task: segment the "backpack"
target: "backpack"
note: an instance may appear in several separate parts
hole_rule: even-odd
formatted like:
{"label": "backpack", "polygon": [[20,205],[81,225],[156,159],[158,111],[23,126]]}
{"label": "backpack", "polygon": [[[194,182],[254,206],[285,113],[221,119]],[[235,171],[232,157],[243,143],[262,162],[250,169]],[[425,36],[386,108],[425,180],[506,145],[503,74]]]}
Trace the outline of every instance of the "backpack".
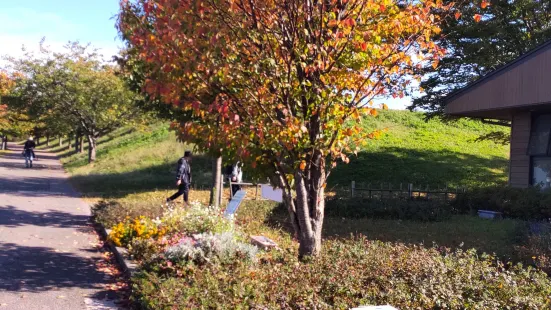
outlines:
{"label": "backpack", "polygon": [[225,166],[223,170],[223,174],[227,176],[231,176],[233,171],[233,167],[232,165],[228,165],[226,166]]}

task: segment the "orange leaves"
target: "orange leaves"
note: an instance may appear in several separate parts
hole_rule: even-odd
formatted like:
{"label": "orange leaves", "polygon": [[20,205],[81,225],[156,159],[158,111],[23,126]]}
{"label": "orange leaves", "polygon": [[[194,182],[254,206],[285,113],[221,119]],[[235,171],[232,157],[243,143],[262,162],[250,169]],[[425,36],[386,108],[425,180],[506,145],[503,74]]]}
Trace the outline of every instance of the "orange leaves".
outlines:
{"label": "orange leaves", "polygon": [[483,16],[479,14],[475,14],[474,17],[474,19],[477,23],[480,22],[480,21],[482,17]]}
{"label": "orange leaves", "polygon": [[379,139],[382,134],[382,131],[378,130],[377,130],[373,132],[368,134],[367,137],[370,139]]}
{"label": "orange leaves", "polygon": [[436,69],[437,68],[439,64],[439,60],[437,59],[436,59],[432,61],[432,65],[433,69]]}
{"label": "orange leaves", "polygon": [[342,24],[347,27],[352,27],[356,25],[356,21],[352,18],[348,18],[344,20],[343,19]]}
{"label": "orange leaves", "polygon": [[491,4],[490,3],[488,0],[482,0],[481,4],[481,8],[484,9]]}
{"label": "orange leaves", "polygon": [[304,161],[301,161],[299,166],[300,170],[304,171],[306,168],[306,161],[302,160]]}
{"label": "orange leaves", "polygon": [[458,11],[454,14],[456,20],[457,20],[461,17],[462,13]]}
{"label": "orange leaves", "polygon": [[382,109],[384,110],[388,110],[389,109],[388,105],[383,103],[382,105]]}
{"label": "orange leaves", "polygon": [[370,115],[373,116],[377,116],[378,114],[377,110],[373,108],[366,108],[366,112]]}

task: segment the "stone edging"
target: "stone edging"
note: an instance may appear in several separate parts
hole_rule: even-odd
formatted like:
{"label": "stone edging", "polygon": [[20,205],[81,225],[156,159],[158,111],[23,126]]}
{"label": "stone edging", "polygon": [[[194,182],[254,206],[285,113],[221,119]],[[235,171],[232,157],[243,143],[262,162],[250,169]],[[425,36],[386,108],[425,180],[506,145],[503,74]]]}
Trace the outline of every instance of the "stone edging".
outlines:
{"label": "stone edging", "polygon": [[122,268],[123,272],[130,277],[134,275],[138,269],[138,265],[134,261],[130,259],[127,248],[119,247],[115,246],[112,242],[107,241],[107,237],[112,230],[107,229],[102,225],[98,223],[95,224],[98,228],[99,232],[106,241],[108,246],[114,254],[117,261]]}

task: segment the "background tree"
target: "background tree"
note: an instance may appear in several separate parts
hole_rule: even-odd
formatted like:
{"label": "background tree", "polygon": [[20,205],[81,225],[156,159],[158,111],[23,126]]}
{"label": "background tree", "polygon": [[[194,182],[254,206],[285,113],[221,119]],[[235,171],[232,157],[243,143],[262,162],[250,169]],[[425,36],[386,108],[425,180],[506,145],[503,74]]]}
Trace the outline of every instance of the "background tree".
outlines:
{"label": "background tree", "polygon": [[439,16],[432,14],[432,10],[449,10],[438,2],[371,0],[332,1],[208,0],[203,1],[139,0],[135,2],[122,2],[119,27],[127,36],[129,46],[138,50],[137,56],[150,66],[144,89],[151,95],[190,111],[203,121],[183,123],[180,129],[183,137],[199,144],[200,149],[213,151],[223,146],[222,152],[230,158],[237,158],[253,167],[259,178],[269,178],[272,184],[283,189],[285,203],[300,244],[299,253],[301,257],[319,254],[321,247],[321,234],[324,215],[324,191],[329,173],[339,159],[347,163],[353,138],[361,140],[373,137],[378,133],[363,133],[357,125],[362,116],[377,114],[373,108],[363,108],[379,95],[401,95],[411,76],[415,75],[414,69],[420,62],[436,60],[445,52],[431,40],[438,31]]}
{"label": "background tree", "polygon": [[24,135],[28,135],[32,130],[32,127],[28,121],[28,116],[22,111],[17,109],[17,105],[13,106],[17,101],[13,94],[15,86],[15,79],[18,74],[9,74],[8,72],[0,70],[0,150],[8,149],[7,148],[8,137],[20,137]]}
{"label": "background tree", "polygon": [[[440,61],[438,66],[434,67],[427,63],[419,73],[425,77],[420,85],[424,92],[422,96],[415,98],[409,109],[422,109],[428,111],[432,115],[443,115],[444,104],[443,99],[450,93],[482,77],[486,74],[504,65],[551,38],[551,2],[540,0],[490,0],[479,6],[477,2],[457,2],[455,6],[457,10],[456,16],[443,17],[442,32],[434,37],[440,46],[446,48],[448,52]],[[455,18],[461,16],[465,18]]]}
{"label": "background tree", "polygon": [[43,47],[39,56],[28,53],[20,59],[9,59],[14,70],[23,74],[17,81],[16,93],[32,115],[37,116],[50,114],[55,118],[49,119],[49,124],[58,124],[61,128],[68,125],[72,128],[79,127],[88,140],[89,148],[89,162],[93,162],[96,157],[97,142],[98,138],[136,118],[139,114],[133,100],[133,94],[116,74],[116,67],[104,63],[99,55],[87,46],[83,46],[77,43],[72,43],[66,46],[65,52],[59,53],[52,52]]}

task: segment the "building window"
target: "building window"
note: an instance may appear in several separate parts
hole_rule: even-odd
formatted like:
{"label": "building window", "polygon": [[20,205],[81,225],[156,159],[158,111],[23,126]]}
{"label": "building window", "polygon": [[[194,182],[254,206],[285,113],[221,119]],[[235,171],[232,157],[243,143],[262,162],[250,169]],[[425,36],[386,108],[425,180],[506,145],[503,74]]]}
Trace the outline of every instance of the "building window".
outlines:
{"label": "building window", "polygon": [[531,157],[531,162],[532,184],[536,186],[540,186],[545,189],[551,188],[551,142],[550,144],[551,136],[551,114],[546,114],[544,115],[539,115],[533,118],[530,139],[528,149],[528,153]]}
{"label": "building window", "polygon": [[533,120],[528,151],[528,154],[532,156],[542,156],[551,155],[549,151],[549,145],[551,134],[551,114],[547,114],[545,115],[540,115],[534,118]]}
{"label": "building window", "polygon": [[542,187],[543,189],[547,189],[551,188],[551,157],[536,157],[532,159],[532,183],[533,185]]}

